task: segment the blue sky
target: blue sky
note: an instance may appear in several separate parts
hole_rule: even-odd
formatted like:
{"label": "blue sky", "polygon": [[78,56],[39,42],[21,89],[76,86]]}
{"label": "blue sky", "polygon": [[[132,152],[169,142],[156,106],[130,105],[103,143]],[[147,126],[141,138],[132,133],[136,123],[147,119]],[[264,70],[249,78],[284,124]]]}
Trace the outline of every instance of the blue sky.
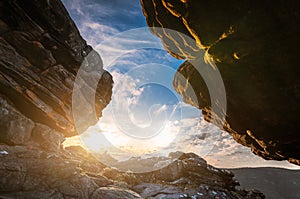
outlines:
{"label": "blue sky", "polygon": [[99,150],[110,145],[116,146],[119,150],[110,152],[117,157],[122,155],[128,157],[137,155],[154,154],[163,154],[177,150],[194,152],[202,156],[210,163],[215,166],[221,167],[274,166],[290,168],[300,168],[285,162],[265,161],[251,153],[250,149],[237,144],[228,133],[221,131],[216,127],[204,121],[199,110],[186,104],[182,103],[181,97],[173,90],[172,85],[173,76],[177,69],[183,61],[174,58],[164,51],[159,39],[148,31],[139,0],[126,1],[122,0],[103,0],[99,1],[93,0],[62,0],[80,31],[82,35],[87,41],[102,57],[105,69],[111,73],[114,79],[113,100],[103,112],[103,116],[97,125],[91,127],[82,139],[89,145],[91,150]]}

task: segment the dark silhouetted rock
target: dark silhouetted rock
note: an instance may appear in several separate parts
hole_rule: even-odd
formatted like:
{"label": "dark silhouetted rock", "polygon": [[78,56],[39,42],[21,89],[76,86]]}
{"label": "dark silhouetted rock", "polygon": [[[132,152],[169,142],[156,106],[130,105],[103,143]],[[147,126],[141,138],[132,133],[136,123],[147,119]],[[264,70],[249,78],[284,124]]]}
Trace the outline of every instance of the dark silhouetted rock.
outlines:
{"label": "dark silhouetted rock", "polygon": [[[173,29],[191,37],[191,41],[179,39],[177,34],[171,34],[156,28],[152,29],[153,33],[160,37],[167,51],[175,57],[189,60],[180,66],[173,82],[175,90],[182,96],[184,101],[202,110],[206,120],[211,122],[230,133],[236,141],[251,148],[254,153],[266,159],[281,160],[287,160],[292,163],[300,165],[300,154],[299,117],[300,109],[299,102],[300,98],[299,59],[299,37],[300,31],[299,4],[298,0],[286,1],[239,1],[235,0],[225,1],[178,0],[174,1],[164,0],[141,0],[145,16],[150,27],[159,27]],[[204,58],[208,61],[214,62],[222,77],[226,91],[227,103],[227,111],[224,125],[219,121],[222,119],[211,120],[212,116],[223,118],[220,114],[212,111],[213,105],[223,112],[223,108],[216,99],[212,101],[206,83],[197,70]],[[194,99],[188,84],[191,85],[196,95]],[[200,49],[206,53],[198,53]]]}

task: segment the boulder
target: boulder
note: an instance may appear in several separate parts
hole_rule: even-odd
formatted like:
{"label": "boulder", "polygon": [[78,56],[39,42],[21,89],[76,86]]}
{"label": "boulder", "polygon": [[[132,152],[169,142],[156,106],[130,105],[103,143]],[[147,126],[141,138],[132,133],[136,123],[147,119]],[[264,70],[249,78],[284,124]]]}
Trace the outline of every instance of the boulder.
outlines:
{"label": "boulder", "polygon": [[32,131],[31,136],[31,140],[33,141],[45,150],[53,151],[57,151],[61,149],[63,141],[65,140],[63,135],[60,133],[52,129],[47,126],[40,124],[36,123],[36,124]]}

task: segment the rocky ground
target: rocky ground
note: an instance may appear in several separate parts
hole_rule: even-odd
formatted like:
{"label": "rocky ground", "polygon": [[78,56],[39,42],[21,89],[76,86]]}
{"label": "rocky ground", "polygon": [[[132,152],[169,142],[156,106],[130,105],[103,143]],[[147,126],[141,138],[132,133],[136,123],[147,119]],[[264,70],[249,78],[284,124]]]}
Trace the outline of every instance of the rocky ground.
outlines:
{"label": "rocky ground", "polygon": [[[82,115],[90,115],[98,119],[111,98],[113,81],[111,75],[102,69],[102,62],[100,57],[84,40],[60,0],[0,0],[0,139],[0,198],[140,198],[264,198],[263,194],[258,191],[248,191],[235,188],[238,184],[231,172],[209,166],[206,161],[194,154],[182,154],[179,159],[174,160],[170,154],[171,163],[166,167],[152,172],[135,174],[131,172],[120,172],[114,168],[110,168],[101,163],[81,148],[73,147],[63,149],[62,143],[66,137],[76,135],[95,123],[93,119],[77,121],[80,126],[75,126],[73,110],[82,111]],[[246,145],[251,145],[259,155],[275,159],[289,159],[297,163],[300,159],[292,152],[297,152],[299,140],[292,131],[287,131],[289,135],[280,136],[284,127],[279,128],[275,125],[273,134],[278,137],[279,142],[269,142],[273,139],[261,138],[254,133],[243,137],[244,132],[236,136],[238,141]],[[185,3],[190,1],[173,1],[179,3],[173,6],[170,1],[155,1],[142,1],[149,25],[166,24],[171,28],[175,26],[184,31],[188,22],[193,30],[195,25],[193,17],[188,19],[184,25],[179,18],[185,10]],[[72,106],[72,96],[74,89],[79,91],[83,94],[79,102],[90,102],[84,95],[91,92],[91,86],[87,80],[95,79],[95,73],[90,68],[98,68],[98,72],[102,75],[96,89],[94,101],[89,107]],[[116,163],[116,166],[145,165],[145,161],[152,163],[147,166],[154,166],[151,159],[143,160],[137,158],[125,163]],[[84,76],[80,85],[74,83],[78,70],[84,62],[83,72]],[[228,118],[229,123],[237,118],[248,118],[239,113],[239,109],[228,109],[235,113]],[[298,86],[282,90],[287,97],[297,95]],[[283,117],[267,117],[270,112],[264,112],[265,117],[263,121],[268,123],[279,120]],[[217,34],[200,33],[207,37],[205,45],[209,45]],[[289,18],[290,14],[297,18],[296,12],[295,11],[280,13],[281,19]],[[287,128],[292,130],[300,117],[294,118],[294,113],[290,118],[283,114],[285,119],[297,121]],[[288,104],[294,108],[300,106],[293,106],[294,98],[290,97],[283,105]],[[292,72],[287,84],[294,81],[298,73]],[[285,42],[296,41],[292,33],[284,38],[290,39]],[[203,8],[196,5],[191,13],[203,13],[196,10]],[[235,57],[242,59],[245,53],[238,51]],[[279,112],[292,113],[283,107]],[[223,61],[236,62],[232,59],[219,59]],[[214,27],[223,29],[212,20]],[[214,47],[210,52],[218,52],[218,48]],[[290,64],[289,59],[279,65]],[[278,51],[273,57],[277,57],[283,51]],[[238,123],[242,125],[247,124],[248,120]],[[179,58],[186,58],[182,55],[173,55]],[[194,42],[192,49],[199,48]],[[297,20],[290,20],[291,23],[297,24]],[[92,53],[92,62],[87,58]],[[292,51],[286,45],[284,50]],[[277,10],[271,10],[277,16]],[[156,22],[161,19],[165,20],[161,23]],[[232,128],[238,127],[233,122]],[[157,10],[153,10],[153,2]],[[267,80],[274,83],[272,78]],[[291,10],[297,6],[290,6]],[[241,22],[237,25],[245,24]]]}
{"label": "rocky ground", "polygon": [[184,154],[168,166],[162,169],[152,172],[135,174],[131,172],[120,172],[114,168],[110,168],[101,163],[96,160],[83,149],[79,147],[70,147],[65,150],[44,150],[40,148],[31,146],[9,146],[1,143],[0,148],[0,174],[1,178],[0,183],[0,198],[102,198],[106,199],[111,198],[225,198],[264,198],[263,194],[256,190],[248,191],[234,188],[239,184],[233,177],[232,173],[226,170],[217,169],[209,165],[201,158],[194,154]]}
{"label": "rocky ground", "polygon": [[127,171],[132,167],[144,167],[148,169],[162,162],[171,161],[167,167],[152,172],[135,174],[131,172],[121,172],[114,168],[108,167],[101,163],[81,147],[70,147],[63,149],[62,144],[64,140],[64,136],[59,132],[43,124],[35,122],[30,119],[17,110],[15,106],[11,103],[5,97],[1,96],[0,101],[0,124],[1,128],[0,157],[0,198],[95,198],[102,198],[106,199],[111,198],[264,198],[264,195],[258,191],[247,191],[234,188],[239,184],[233,178],[233,174],[229,171],[217,169],[207,164],[206,161],[194,154],[182,154],[178,160],[174,160],[174,154],[170,154],[170,158],[159,158],[154,161],[150,158],[145,160],[138,158],[131,159],[126,162],[115,162],[115,167],[124,167]]}
{"label": "rocky ground", "polygon": [[[264,198],[264,195],[258,191],[247,191],[234,188],[239,184],[233,177],[233,174],[229,171],[217,169],[207,164],[206,161],[194,154],[172,154],[167,158],[152,158],[144,160],[136,157],[125,162],[114,162],[115,166],[128,170],[133,167],[142,167],[148,169],[169,160],[170,164],[166,167],[152,172],[135,174],[131,172],[121,172],[114,168],[108,167],[101,163],[81,147],[70,147],[63,149],[62,144],[64,137],[61,133],[41,123],[34,122],[17,110],[15,106],[4,97],[0,97],[0,124],[1,128],[0,159],[0,198],[102,198],[106,199],[111,198],[229,198]],[[172,158],[180,156],[179,160]]]}

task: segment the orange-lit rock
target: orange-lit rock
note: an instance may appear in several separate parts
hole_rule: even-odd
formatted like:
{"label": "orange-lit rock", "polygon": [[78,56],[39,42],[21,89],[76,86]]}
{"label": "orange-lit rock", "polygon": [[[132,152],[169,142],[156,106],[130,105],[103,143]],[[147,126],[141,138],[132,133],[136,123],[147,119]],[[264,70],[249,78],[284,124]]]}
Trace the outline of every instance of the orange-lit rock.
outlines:
{"label": "orange-lit rock", "polygon": [[[8,98],[18,111],[34,122],[43,124],[62,133],[66,136],[76,135],[72,113],[72,94],[75,77],[78,70],[85,57],[92,49],[81,36],[77,28],[61,2],[56,0],[50,2],[45,1],[2,1],[0,4],[0,73],[0,94]],[[106,78],[101,79],[96,93],[95,108],[99,117],[110,100],[112,88],[112,79],[111,75],[103,70]],[[87,122],[86,127],[94,124]]]}
{"label": "orange-lit rock", "polygon": [[[198,49],[205,49],[206,53],[212,58],[221,74],[225,86],[227,101],[227,109],[225,126],[214,123],[231,134],[236,141],[251,148],[254,153],[266,159],[281,160],[286,160],[299,165],[300,155],[299,117],[300,109],[299,102],[300,98],[299,59],[299,36],[300,32],[299,25],[300,21],[299,12],[299,2],[295,0],[289,1],[238,1],[234,0],[226,1],[213,1],[191,0],[182,1],[156,0],[141,0],[147,22],[150,27],[160,27],[173,29],[191,37],[197,43]],[[182,95],[184,101],[203,110],[206,120],[210,120],[212,102],[218,106],[216,101],[211,101],[205,82],[192,64],[188,61],[181,65],[177,72],[186,78],[182,79],[178,73],[174,78],[174,87],[177,92]],[[183,52],[174,55],[174,49],[171,54],[175,57],[193,60],[193,56],[184,56],[186,50],[190,55],[192,50],[182,43],[175,43],[174,39],[160,31],[154,29],[153,33],[160,37],[166,49],[170,52],[175,47]],[[191,100],[191,95],[186,88],[187,83],[191,84],[197,96],[197,100]],[[195,42],[190,42],[187,46],[194,46]],[[197,48],[193,51],[196,55]]]}

